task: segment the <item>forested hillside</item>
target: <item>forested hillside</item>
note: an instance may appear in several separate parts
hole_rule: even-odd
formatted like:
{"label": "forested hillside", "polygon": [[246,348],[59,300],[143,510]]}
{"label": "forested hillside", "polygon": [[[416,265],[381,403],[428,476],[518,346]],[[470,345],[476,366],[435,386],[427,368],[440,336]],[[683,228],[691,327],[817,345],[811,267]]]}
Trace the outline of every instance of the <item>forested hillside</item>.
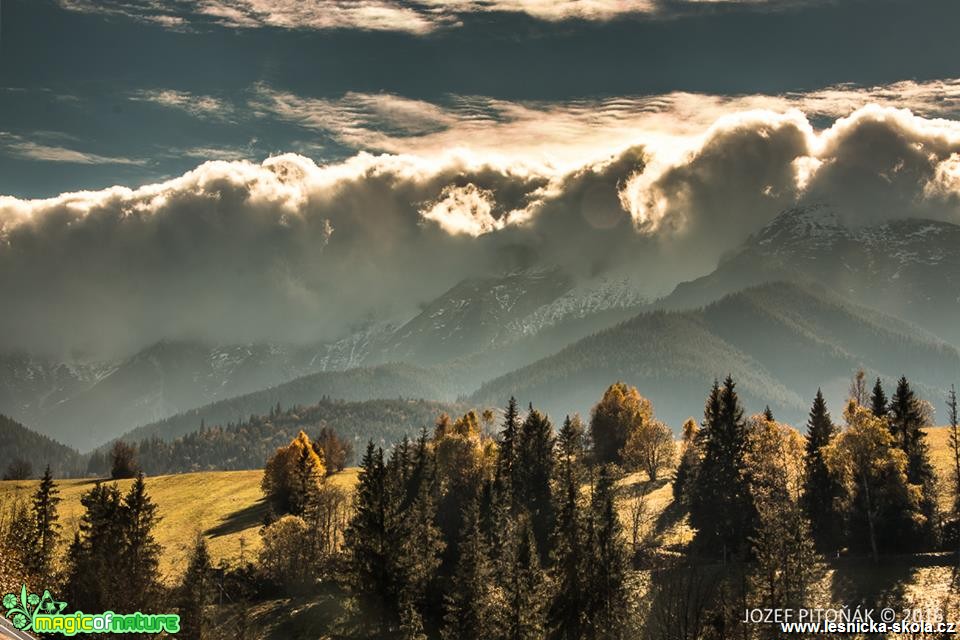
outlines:
{"label": "forested hillside", "polygon": [[[0,414],[0,475],[16,463],[25,463],[29,468],[28,478],[41,475],[48,464],[53,474],[59,477],[66,477],[74,475],[79,472],[79,456],[78,452],[50,438],[32,431],[9,417]],[[28,470],[25,465],[20,472]]]}
{"label": "forested hillside", "polygon": [[487,383],[471,398],[485,404],[510,394],[531,401],[555,415],[585,410],[610,379],[622,379],[663,400],[658,403],[661,416],[675,426],[696,411],[703,386],[730,373],[739,379],[742,396],[753,406],[769,405],[787,420],[802,421],[807,397],[821,385],[831,400],[842,401],[850,371],[863,366],[870,376],[892,380],[902,374],[910,374],[923,394],[938,398],[960,372],[960,356],[956,349],[901,321],[849,303],[829,292],[795,284],[774,283],[739,292],[696,312],[650,312],[581,340],[556,354]]}

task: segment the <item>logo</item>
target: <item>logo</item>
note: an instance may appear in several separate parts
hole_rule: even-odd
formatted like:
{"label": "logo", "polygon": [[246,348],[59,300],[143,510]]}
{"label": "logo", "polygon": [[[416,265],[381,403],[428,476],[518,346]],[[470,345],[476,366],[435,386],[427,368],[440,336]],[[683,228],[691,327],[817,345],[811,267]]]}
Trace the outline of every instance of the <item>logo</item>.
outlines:
{"label": "logo", "polygon": [[55,599],[48,589],[41,595],[28,592],[26,585],[22,585],[19,596],[10,592],[2,597],[2,606],[6,611],[5,615],[17,630],[39,633],[57,633],[72,637],[79,633],[127,633],[154,634],[163,632],[174,634],[180,632],[180,616],[175,614],[145,614],[138,612],[127,614],[119,614],[109,611],[98,614],[87,614],[80,612],[64,614],[67,603]]}

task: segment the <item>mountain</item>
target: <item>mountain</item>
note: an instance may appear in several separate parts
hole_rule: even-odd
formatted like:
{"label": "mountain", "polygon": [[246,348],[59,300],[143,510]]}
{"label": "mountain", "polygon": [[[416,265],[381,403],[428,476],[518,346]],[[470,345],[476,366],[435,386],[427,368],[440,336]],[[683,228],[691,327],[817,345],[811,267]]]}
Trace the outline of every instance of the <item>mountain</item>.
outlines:
{"label": "mountain", "polygon": [[686,416],[699,416],[710,385],[715,378],[733,375],[749,411],[757,411],[769,403],[779,418],[801,423],[817,387],[823,386],[837,415],[850,375],[859,366],[889,382],[903,373],[909,377],[920,393],[934,401],[960,374],[960,354],[956,349],[919,329],[893,317],[849,303],[832,292],[791,283],[770,283],[728,296],[698,311],[652,311],[583,339],[553,355],[487,383],[470,398],[478,404],[500,404],[511,395],[549,411],[557,418],[568,412],[587,412],[610,383],[619,379],[634,385],[653,401],[659,416],[677,427]]}
{"label": "mountain", "polygon": [[776,280],[822,284],[847,299],[909,321],[955,345],[960,345],[960,275],[960,226],[943,222],[913,219],[893,221],[871,227],[850,227],[844,223],[840,214],[830,206],[819,204],[794,208],[783,212],[719,265],[711,274],[680,285],[668,296],[656,304],[658,308],[675,310],[699,307],[747,287]]}
{"label": "mountain", "polygon": [[153,437],[172,439],[196,430],[202,422],[208,425],[222,425],[240,422],[251,416],[266,415],[278,404],[282,407],[310,406],[324,399],[361,401],[378,398],[392,398],[441,400],[452,399],[453,395],[434,371],[403,364],[389,364],[373,367],[362,367],[339,372],[322,372],[301,377],[277,386],[219,401],[141,426],[123,434],[123,440],[137,441]]}
{"label": "mountain", "polygon": [[31,430],[7,416],[0,415],[0,474],[4,471],[13,460],[21,459],[32,464],[34,477],[41,475],[48,464],[55,477],[65,477],[77,475],[80,470],[80,457],[79,452]]}

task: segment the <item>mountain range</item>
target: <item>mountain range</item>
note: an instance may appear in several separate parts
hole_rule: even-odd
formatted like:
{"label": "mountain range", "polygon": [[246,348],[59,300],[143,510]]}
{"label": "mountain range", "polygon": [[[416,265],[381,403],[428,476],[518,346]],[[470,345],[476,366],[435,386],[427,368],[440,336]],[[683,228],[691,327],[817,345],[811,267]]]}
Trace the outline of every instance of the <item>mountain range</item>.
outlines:
{"label": "mountain range", "polygon": [[698,412],[712,377],[733,373],[752,407],[769,404],[786,418],[799,420],[818,384],[839,401],[851,372],[859,366],[888,380],[905,373],[933,400],[958,376],[957,347],[960,337],[960,226],[916,219],[852,228],[828,205],[810,205],[784,211],[705,276],[679,285],[664,299],[650,302],[639,293],[635,275],[606,273],[583,281],[558,268],[532,269],[463,280],[422,307],[415,317],[371,322],[336,341],[303,346],[265,344],[214,346],[182,341],[163,341],[120,361],[104,363],[55,362],[28,354],[0,355],[0,411],[74,447],[91,448],[136,428],[171,437],[196,428],[201,418],[213,424],[268,411],[278,401],[285,405],[314,403],[323,397],[357,400],[404,397],[448,401],[464,396],[477,403],[500,406],[511,393],[557,413],[587,410],[607,384],[619,378],[638,385],[671,423]]}

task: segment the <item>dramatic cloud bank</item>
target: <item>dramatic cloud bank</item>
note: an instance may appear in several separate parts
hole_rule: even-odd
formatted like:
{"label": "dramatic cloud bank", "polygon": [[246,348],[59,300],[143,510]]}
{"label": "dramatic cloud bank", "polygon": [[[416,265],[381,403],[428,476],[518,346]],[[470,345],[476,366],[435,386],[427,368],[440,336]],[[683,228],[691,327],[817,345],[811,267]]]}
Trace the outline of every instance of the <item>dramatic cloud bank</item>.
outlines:
{"label": "dramatic cloud bank", "polygon": [[539,20],[554,22],[569,20],[607,21],[627,16],[654,18],[669,17],[708,7],[746,7],[758,9],[779,10],[798,5],[823,3],[829,0],[163,0],[58,0],[61,7],[74,11],[117,16],[176,29],[183,29],[210,23],[235,29],[272,28],[307,30],[353,29],[371,31],[391,31],[422,35],[441,29],[461,26],[463,17],[473,14],[493,12],[523,14]]}
{"label": "dramatic cloud bank", "polygon": [[[379,155],[363,152],[345,161],[323,165],[298,155],[280,155],[260,163],[213,160],[176,179],[135,189],[119,187],[32,201],[0,196],[0,298],[7,302],[0,318],[0,347],[55,351],[78,349],[100,355],[125,352],[161,338],[200,338],[227,342],[269,340],[305,342],[335,337],[365,320],[409,316],[423,303],[464,277],[507,269],[560,264],[582,277],[613,268],[630,271],[652,296],[713,268],[718,259],[786,207],[801,199],[831,201],[852,224],[867,224],[895,217],[922,216],[960,223],[960,121],[923,117],[907,110],[874,105],[862,107],[819,129],[802,110],[759,108],[728,113],[708,124],[671,117],[672,127],[650,126],[665,120],[664,108],[652,108],[629,122],[613,117],[614,133],[595,123],[590,131],[568,108],[558,120],[544,119],[539,145],[532,137],[536,129],[522,114],[509,121],[499,116],[474,129],[466,128],[458,146],[448,144],[469,110],[480,123],[491,101],[457,110],[411,108],[408,103],[354,96],[345,99],[360,105],[352,115],[307,121],[307,126],[333,127],[347,135],[366,135],[368,119],[389,119],[399,133],[382,134],[378,144],[397,148]],[[270,94],[263,101],[275,112],[319,107]],[[573,148],[545,161],[561,138]],[[685,97],[668,96],[674,114]],[[830,105],[844,103],[824,95]]]}

